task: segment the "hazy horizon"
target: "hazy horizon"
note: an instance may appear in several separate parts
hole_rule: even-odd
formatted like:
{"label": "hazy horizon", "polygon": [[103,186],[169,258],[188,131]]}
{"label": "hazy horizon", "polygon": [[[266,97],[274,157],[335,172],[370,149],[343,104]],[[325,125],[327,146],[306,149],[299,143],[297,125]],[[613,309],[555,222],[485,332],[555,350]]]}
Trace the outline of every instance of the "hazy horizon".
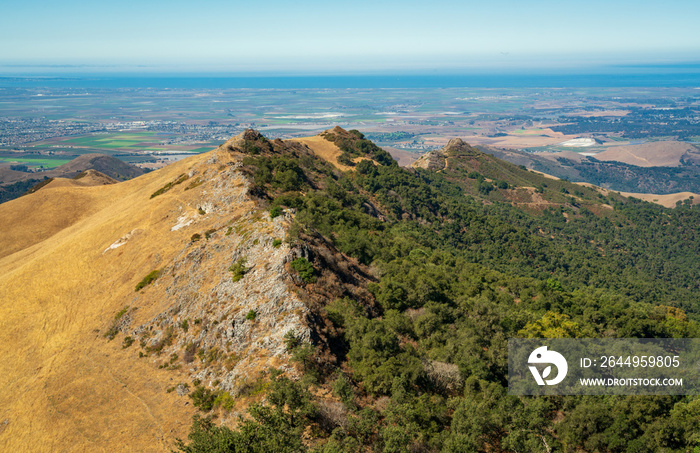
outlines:
{"label": "hazy horizon", "polygon": [[463,74],[468,73],[554,71],[589,72],[606,68],[651,65],[697,64],[700,60],[700,35],[691,32],[700,13],[700,3],[686,0],[672,2],[590,1],[583,4],[550,1],[526,2],[503,0],[487,3],[439,0],[429,3],[413,1],[355,2],[351,5],[311,1],[301,4],[276,1],[254,4],[208,0],[196,5],[179,0],[142,3],[130,0],[116,4],[104,3],[87,4],[74,0],[49,5],[36,0],[10,1],[0,6],[0,75],[85,73],[140,74],[299,75]]}

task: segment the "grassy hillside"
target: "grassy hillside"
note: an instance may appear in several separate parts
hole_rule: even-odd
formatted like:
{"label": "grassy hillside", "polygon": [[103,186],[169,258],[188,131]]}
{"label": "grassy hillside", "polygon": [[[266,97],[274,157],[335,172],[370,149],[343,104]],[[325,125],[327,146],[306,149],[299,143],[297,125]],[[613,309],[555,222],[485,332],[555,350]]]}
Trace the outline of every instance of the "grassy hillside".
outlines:
{"label": "grassy hillside", "polygon": [[[97,451],[116,447],[125,451],[171,451],[176,437],[184,437],[194,409],[189,394],[196,390],[195,379],[210,387],[215,380],[243,400],[246,392],[254,394],[259,372],[287,363],[282,337],[291,327],[302,336],[308,329],[303,318],[307,310],[287,288],[284,262],[296,259],[288,245],[274,242],[284,238],[290,216],[271,217],[248,196],[249,183],[240,171],[241,157],[233,148],[224,147],[122,183],[99,186],[80,186],[80,180],[56,180],[35,193],[0,205],[3,233],[0,242],[0,356],[4,365],[0,381],[0,422],[7,421],[0,436],[0,451]],[[247,257],[242,279],[234,283],[231,268],[242,257]],[[245,322],[249,312],[255,313],[254,320]]]}
{"label": "grassy hillside", "polygon": [[[149,195],[193,163],[182,162],[162,171],[120,184],[92,187],[51,187],[0,205],[3,233],[0,248],[5,256],[0,260],[0,328],[2,335],[0,355],[4,364],[1,379],[0,406],[8,423],[0,439],[0,450],[59,451],[65,449],[99,449],[107,445],[132,445],[143,451],[166,451],[171,434],[183,431],[183,421],[192,411],[184,399],[166,398],[173,374],[156,370],[146,361],[134,360],[134,352],[115,342],[107,343],[103,335],[114,316],[134,299],[133,286],[161,260],[176,252],[171,242],[177,234],[183,241],[186,233],[170,232],[169,223],[185,200],[164,199],[148,204]],[[112,243],[131,231],[141,231],[135,241],[109,253],[102,254]]]}

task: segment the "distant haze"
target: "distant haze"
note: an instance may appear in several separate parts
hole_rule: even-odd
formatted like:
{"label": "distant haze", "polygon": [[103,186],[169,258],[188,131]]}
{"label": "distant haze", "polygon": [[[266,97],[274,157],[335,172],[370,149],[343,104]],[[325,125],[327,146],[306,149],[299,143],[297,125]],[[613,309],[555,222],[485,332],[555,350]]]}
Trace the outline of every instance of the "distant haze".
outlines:
{"label": "distant haze", "polygon": [[639,2],[630,0],[573,2],[496,0],[488,2],[438,0],[423,3],[415,0],[374,2],[363,0],[345,3],[312,1],[296,2],[246,2],[210,0],[199,2],[172,0],[106,2],[9,0],[0,5],[0,75],[53,73],[169,73],[284,74],[291,75],[420,72],[521,71],[550,69],[580,71],[611,64],[667,64],[700,60],[700,34],[695,32],[700,5],[696,0],[652,1]]}

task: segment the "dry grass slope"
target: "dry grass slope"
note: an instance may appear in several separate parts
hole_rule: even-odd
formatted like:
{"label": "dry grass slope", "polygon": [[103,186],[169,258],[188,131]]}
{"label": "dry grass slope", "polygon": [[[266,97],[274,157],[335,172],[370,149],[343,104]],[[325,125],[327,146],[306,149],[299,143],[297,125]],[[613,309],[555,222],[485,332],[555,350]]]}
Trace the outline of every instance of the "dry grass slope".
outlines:
{"label": "dry grass slope", "polygon": [[678,201],[683,201],[693,196],[692,204],[696,204],[700,203],[700,195],[689,192],[683,192],[671,194],[658,195],[654,194],[645,194],[621,192],[623,196],[636,198],[661,205],[673,209]]}
{"label": "dry grass slope", "polygon": [[[185,184],[152,200],[150,195],[197,164],[215,168],[224,165],[228,153],[220,150],[181,161],[163,169],[123,183],[89,187],[57,184],[0,206],[0,338],[0,357],[4,369],[0,376],[0,423],[9,420],[0,437],[0,451],[169,451],[175,437],[185,438],[193,410],[188,398],[165,391],[179,382],[189,382],[189,375],[177,370],[159,370],[149,358],[138,359],[138,347],[122,349],[120,340],[109,342],[103,336],[115,313],[138,299],[133,287],[147,273],[172,260],[195,231],[215,218],[198,213],[205,193],[201,189],[185,190]],[[158,301],[147,295],[140,298],[142,314],[159,312]],[[194,228],[172,229],[184,213],[196,219]],[[254,205],[251,201],[230,207],[226,214],[231,216],[250,211]],[[110,249],[119,239],[129,237],[121,246]]]}
{"label": "dry grass slope", "polygon": [[[248,193],[251,186],[243,170],[241,148],[247,133],[251,138],[257,134],[249,130],[210,153],[194,156],[138,178],[116,184],[98,185],[110,181],[92,172],[77,180],[54,180],[36,192],[0,206],[0,338],[0,425],[0,451],[171,451],[175,438],[186,438],[194,410],[189,398],[172,391],[177,384],[197,381],[233,394],[237,411],[257,397],[245,392],[268,367],[284,367],[294,375],[284,344],[284,334],[293,330],[298,337],[308,342],[315,327],[308,323],[308,314],[333,298],[343,297],[345,284],[331,278],[345,272],[347,282],[368,278],[361,271],[351,278],[356,267],[327,247],[294,247],[282,242],[293,219],[288,212],[273,218]],[[315,255],[322,271],[316,283],[300,289],[286,269],[295,258]],[[315,149],[331,158],[338,148],[321,137],[311,137]],[[244,257],[246,264],[245,276],[235,282],[229,268]],[[158,277],[141,288],[136,285],[152,273]],[[350,293],[362,299],[364,293],[351,285]],[[124,349],[126,334],[134,341]]]}
{"label": "dry grass slope", "polygon": [[337,159],[342,153],[339,147],[326,139],[320,135],[293,139],[292,140],[303,144],[307,146],[316,154],[331,163],[342,171],[352,170],[352,167],[340,164]]}
{"label": "dry grass slope", "polygon": [[643,167],[664,166],[680,166],[680,159],[690,155],[696,158],[700,155],[700,151],[692,145],[687,143],[675,141],[657,141],[637,145],[617,146],[609,147],[603,152],[595,155],[595,158],[602,161],[616,161]]}

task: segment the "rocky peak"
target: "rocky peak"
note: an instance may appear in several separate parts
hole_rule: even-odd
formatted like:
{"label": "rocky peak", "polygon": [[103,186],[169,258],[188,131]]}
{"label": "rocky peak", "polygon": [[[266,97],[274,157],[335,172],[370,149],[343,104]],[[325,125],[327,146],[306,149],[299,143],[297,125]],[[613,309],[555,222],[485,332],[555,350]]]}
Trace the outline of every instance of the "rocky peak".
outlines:
{"label": "rocky peak", "polygon": [[258,141],[263,139],[264,138],[262,134],[256,130],[252,129],[246,129],[242,134],[238,134],[245,140],[250,141]]}
{"label": "rocky peak", "polygon": [[443,148],[431,151],[423,155],[411,165],[414,168],[422,168],[434,171],[439,171],[446,168],[448,158],[460,156],[476,156],[482,154],[481,152],[459,138],[451,138]]}
{"label": "rocky peak", "polygon": [[475,148],[470,145],[459,138],[453,138],[442,148],[443,154],[452,156],[461,155],[459,156],[467,155],[471,155],[473,156],[483,154]]}
{"label": "rocky peak", "polygon": [[446,166],[446,156],[442,148],[441,150],[433,150],[423,155],[410,165],[414,168],[422,168],[433,171],[438,171],[443,170]]}
{"label": "rocky peak", "polygon": [[448,141],[448,142],[444,149],[462,148],[463,147],[467,146],[469,145],[459,138],[453,138]]}

